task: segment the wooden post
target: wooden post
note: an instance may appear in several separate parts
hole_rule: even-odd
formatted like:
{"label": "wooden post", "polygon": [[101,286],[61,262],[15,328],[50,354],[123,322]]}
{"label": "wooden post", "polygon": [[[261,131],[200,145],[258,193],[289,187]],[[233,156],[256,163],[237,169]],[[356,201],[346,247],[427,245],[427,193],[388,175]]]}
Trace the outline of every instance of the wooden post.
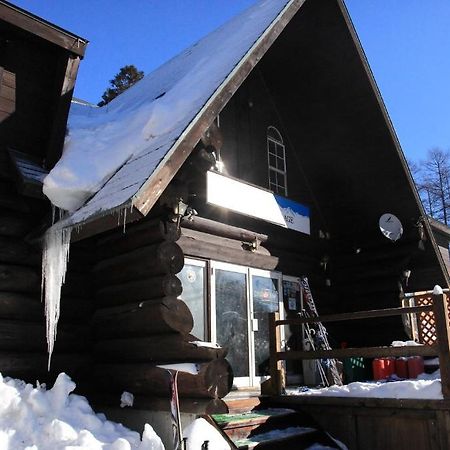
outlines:
{"label": "wooden post", "polygon": [[433,294],[433,308],[439,357],[441,380],[441,386],[444,399],[450,399],[450,343],[449,339],[450,335],[450,327],[448,317],[447,297],[442,293],[438,294],[439,295]]}
{"label": "wooden post", "polygon": [[277,327],[276,323],[280,318],[279,312],[269,313],[269,337],[270,359],[270,384],[267,386],[261,388],[268,391],[263,393],[274,395],[281,395],[285,386],[285,376],[282,363],[277,359],[277,355],[281,350],[281,339],[279,327]]}

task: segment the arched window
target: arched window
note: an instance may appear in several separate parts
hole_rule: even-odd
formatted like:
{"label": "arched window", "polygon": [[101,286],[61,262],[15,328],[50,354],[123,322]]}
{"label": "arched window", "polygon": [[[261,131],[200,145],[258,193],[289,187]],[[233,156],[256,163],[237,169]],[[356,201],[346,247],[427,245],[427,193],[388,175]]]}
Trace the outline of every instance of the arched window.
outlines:
{"label": "arched window", "polygon": [[267,130],[267,144],[268,164],[269,188],[276,193],[287,197],[287,186],[286,165],[285,148],[282,137],[278,130],[274,126],[269,126]]}

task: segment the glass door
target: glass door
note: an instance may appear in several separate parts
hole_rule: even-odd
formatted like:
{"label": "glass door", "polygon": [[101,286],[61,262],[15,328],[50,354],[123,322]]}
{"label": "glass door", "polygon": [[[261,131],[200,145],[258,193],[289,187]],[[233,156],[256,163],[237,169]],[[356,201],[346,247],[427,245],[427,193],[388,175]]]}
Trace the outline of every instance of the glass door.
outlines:
{"label": "glass door", "polygon": [[257,386],[269,375],[269,331],[268,312],[281,311],[281,274],[277,273],[229,264],[216,262],[212,262],[211,296],[212,324],[211,322],[212,340],[229,349],[227,358],[231,365],[235,376],[234,383],[236,387]]}
{"label": "glass door", "polygon": [[250,292],[251,298],[251,315],[252,341],[253,347],[252,351],[253,361],[253,385],[257,385],[269,376],[270,363],[269,332],[269,313],[281,311],[281,318],[283,318],[282,300],[281,293],[281,274],[276,272],[267,271],[255,269],[249,269],[251,281],[251,288]]}
{"label": "glass door", "polygon": [[250,347],[248,301],[248,268],[222,263],[212,262],[211,293],[211,321],[212,341],[228,349],[227,359],[233,368],[235,387],[251,386],[250,360]]}

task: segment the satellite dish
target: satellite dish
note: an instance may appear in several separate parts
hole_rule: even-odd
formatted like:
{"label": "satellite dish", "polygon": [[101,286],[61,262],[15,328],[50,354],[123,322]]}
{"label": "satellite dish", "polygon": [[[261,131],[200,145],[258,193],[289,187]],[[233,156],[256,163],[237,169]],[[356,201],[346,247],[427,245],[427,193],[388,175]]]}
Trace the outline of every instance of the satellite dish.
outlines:
{"label": "satellite dish", "polygon": [[403,232],[403,228],[401,223],[399,219],[394,215],[389,213],[386,213],[381,216],[379,220],[379,224],[380,230],[384,236],[394,242],[398,240],[402,236]]}

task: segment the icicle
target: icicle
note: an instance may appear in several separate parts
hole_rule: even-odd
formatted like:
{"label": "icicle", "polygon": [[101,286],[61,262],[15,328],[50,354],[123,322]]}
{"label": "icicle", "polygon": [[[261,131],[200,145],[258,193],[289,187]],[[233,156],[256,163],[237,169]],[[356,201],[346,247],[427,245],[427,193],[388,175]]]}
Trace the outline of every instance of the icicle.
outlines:
{"label": "icicle", "polygon": [[60,311],[61,288],[64,282],[69,255],[70,241],[72,227],[65,228],[61,223],[57,223],[49,228],[45,234],[42,261],[42,296],[45,301],[46,331],[48,350],[48,368],[49,370],[57,332],[57,327]]}
{"label": "icicle", "polygon": [[52,218],[52,222],[51,220],[52,226],[55,222],[56,213],[56,209],[55,205],[51,204]]}
{"label": "icicle", "polygon": [[123,234],[125,234],[126,230],[126,223],[127,211],[126,206],[123,210]]}

